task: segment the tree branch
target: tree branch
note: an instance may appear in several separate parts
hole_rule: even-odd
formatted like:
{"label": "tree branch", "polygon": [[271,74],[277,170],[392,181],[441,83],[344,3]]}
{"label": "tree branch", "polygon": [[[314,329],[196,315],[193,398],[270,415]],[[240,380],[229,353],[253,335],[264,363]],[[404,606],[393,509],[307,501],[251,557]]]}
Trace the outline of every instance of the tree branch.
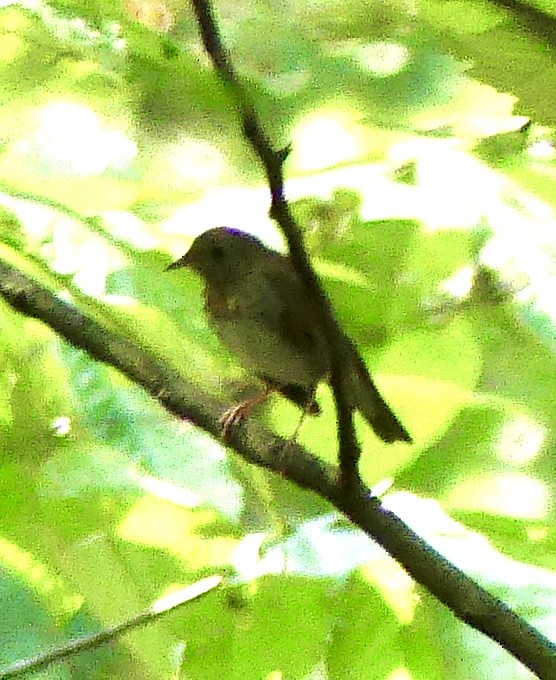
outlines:
{"label": "tree branch", "polygon": [[344,370],[342,358],[344,344],[342,332],[334,315],[328,298],[310,262],[304,247],[301,231],[292,214],[284,193],[283,166],[289,152],[288,148],[275,151],[262,126],[257,113],[246,94],[222,42],[219,30],[215,20],[211,4],[206,0],[191,0],[199,26],[204,46],[218,74],[232,96],[240,115],[244,135],[263,166],[271,195],[270,215],[280,226],[287,240],[290,258],[297,273],[320,312],[327,344],[330,349],[331,363],[330,384],[333,391],[338,419],[339,457],[341,477],[345,488],[347,497],[351,497],[352,487],[359,483],[357,464],[360,457],[360,448],[355,433],[352,408],[346,393],[345,382],[342,378]]}
{"label": "tree branch", "polygon": [[[247,461],[276,472],[301,487],[313,491],[326,499],[400,563],[409,574],[448,607],[462,620],[496,641],[542,679],[553,680],[556,676],[556,646],[499,600],[487,592],[430,546],[397,516],[382,506],[379,499],[372,497],[369,489],[360,484],[353,491],[353,498],[347,498],[335,468],[324,463],[297,444],[281,439],[252,419],[232,432],[229,444]],[[129,340],[116,334],[16,269],[0,260],[0,294],[13,309],[45,323],[70,344],[85,351],[94,358],[117,369],[159,401],[168,411],[181,418],[186,418],[217,438],[220,432],[219,417],[226,406],[180,378],[176,371]]]}
{"label": "tree branch", "polygon": [[501,7],[510,11],[512,15],[511,21],[520,24],[527,32],[531,33],[543,44],[550,49],[554,50],[556,47],[556,20],[553,15],[549,11],[545,11],[531,3],[523,2],[519,0],[490,0],[494,5]]}

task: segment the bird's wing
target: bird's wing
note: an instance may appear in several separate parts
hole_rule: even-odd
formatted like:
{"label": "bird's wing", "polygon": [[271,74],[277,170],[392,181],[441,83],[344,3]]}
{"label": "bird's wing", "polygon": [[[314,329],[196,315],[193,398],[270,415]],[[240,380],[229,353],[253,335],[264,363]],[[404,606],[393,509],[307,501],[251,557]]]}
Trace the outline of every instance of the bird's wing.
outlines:
{"label": "bird's wing", "polygon": [[279,306],[277,319],[278,325],[277,329],[284,343],[290,345],[294,350],[307,356],[311,363],[322,366],[321,377],[327,372],[328,363],[322,331],[319,311],[309,299],[307,292],[290,263],[286,258],[281,257],[275,261],[275,266],[265,268],[265,274],[268,279],[268,283],[274,290],[273,298],[279,301]]}
{"label": "bird's wing", "polygon": [[[280,322],[280,333],[284,341],[306,356],[319,380],[329,373],[329,354],[322,329],[319,310],[310,301],[304,287],[289,262],[278,263],[276,267],[268,268],[271,283],[277,291],[276,296],[281,301]],[[358,409],[378,435],[386,442],[401,441],[411,442],[411,438],[400,421],[385,401],[368,372],[355,346],[348,336],[342,332],[340,342],[347,391],[354,408]]]}

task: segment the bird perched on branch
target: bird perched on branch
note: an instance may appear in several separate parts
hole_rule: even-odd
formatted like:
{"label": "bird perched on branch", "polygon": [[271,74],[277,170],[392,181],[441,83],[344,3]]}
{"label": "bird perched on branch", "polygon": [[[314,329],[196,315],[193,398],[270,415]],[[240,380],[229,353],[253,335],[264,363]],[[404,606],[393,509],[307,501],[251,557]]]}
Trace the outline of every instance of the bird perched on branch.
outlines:
{"label": "bird perched on branch", "polygon": [[[244,366],[264,383],[264,392],[225,412],[222,420],[224,435],[270,393],[276,391],[312,415],[320,411],[314,396],[318,383],[328,378],[330,370],[330,354],[325,337],[318,303],[312,300],[288,257],[269,249],[256,238],[242,231],[225,227],[209,229],[196,238],[188,252],[168,267],[167,271],[186,267],[199,274],[205,282],[205,308],[209,321],[222,341]],[[349,338],[343,334],[340,339],[345,391],[350,401],[350,407],[360,411],[378,436],[385,442],[411,441],[410,436],[382,397]]]}

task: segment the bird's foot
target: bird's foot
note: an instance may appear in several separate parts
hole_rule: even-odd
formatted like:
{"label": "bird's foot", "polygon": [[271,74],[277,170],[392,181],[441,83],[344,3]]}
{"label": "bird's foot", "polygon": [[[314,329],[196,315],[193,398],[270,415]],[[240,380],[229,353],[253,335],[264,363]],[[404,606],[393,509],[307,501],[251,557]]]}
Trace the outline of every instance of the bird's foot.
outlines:
{"label": "bird's foot", "polygon": [[247,410],[247,401],[226,410],[219,419],[219,424],[221,427],[221,435],[224,440],[228,440],[234,427],[249,416],[251,409]]}
{"label": "bird's foot", "polygon": [[234,428],[235,427],[250,416],[254,408],[259,404],[264,402],[268,397],[270,390],[266,389],[264,391],[226,410],[219,419],[219,423],[221,427],[221,436],[225,441],[229,439]]}

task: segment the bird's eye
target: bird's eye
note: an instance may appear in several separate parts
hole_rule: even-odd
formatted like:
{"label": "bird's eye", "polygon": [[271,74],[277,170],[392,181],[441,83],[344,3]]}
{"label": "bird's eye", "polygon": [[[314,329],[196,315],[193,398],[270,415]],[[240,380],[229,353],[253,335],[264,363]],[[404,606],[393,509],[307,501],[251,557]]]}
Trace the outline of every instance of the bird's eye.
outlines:
{"label": "bird's eye", "polygon": [[213,245],[210,250],[210,253],[213,260],[219,260],[223,259],[224,255],[224,248],[221,246],[217,245]]}

